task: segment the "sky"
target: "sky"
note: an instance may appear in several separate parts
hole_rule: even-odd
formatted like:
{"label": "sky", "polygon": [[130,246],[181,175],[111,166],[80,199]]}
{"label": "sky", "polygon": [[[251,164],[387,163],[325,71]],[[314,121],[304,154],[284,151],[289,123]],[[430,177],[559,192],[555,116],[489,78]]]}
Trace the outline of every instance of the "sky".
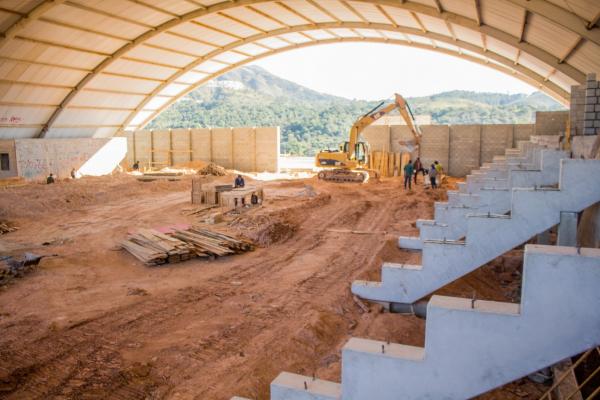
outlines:
{"label": "sky", "polygon": [[519,80],[487,67],[451,56],[431,51],[403,46],[369,43],[340,43],[338,44],[320,45],[285,52],[259,60],[253,63],[280,77],[318,91],[352,99],[378,100],[390,98],[396,92],[406,97],[425,96],[452,90],[466,90],[482,92],[515,93],[532,93],[536,89]]}

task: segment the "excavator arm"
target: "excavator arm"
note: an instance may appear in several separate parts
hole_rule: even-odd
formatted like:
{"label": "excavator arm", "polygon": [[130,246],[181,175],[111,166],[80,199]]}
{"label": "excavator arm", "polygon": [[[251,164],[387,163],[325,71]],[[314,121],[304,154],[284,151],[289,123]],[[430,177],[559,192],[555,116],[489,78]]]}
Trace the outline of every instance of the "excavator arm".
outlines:
{"label": "excavator arm", "polygon": [[405,99],[400,95],[396,93],[394,102],[380,109],[382,103],[358,119],[353,125],[350,132],[348,151],[348,158],[351,159],[354,155],[356,143],[361,132],[367,127],[379,119],[397,108],[414,136],[414,143],[404,142],[400,144],[405,147],[407,151],[411,152],[419,145],[420,141],[421,132]]}

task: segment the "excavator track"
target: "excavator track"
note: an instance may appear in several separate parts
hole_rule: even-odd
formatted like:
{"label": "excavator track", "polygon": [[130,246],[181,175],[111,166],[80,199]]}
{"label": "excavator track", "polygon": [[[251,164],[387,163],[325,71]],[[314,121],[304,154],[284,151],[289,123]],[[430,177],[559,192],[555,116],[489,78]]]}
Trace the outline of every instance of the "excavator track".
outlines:
{"label": "excavator track", "polygon": [[347,182],[354,183],[364,183],[368,181],[369,177],[369,172],[361,170],[337,169],[330,170],[323,170],[318,173],[318,179],[330,182],[343,183]]}

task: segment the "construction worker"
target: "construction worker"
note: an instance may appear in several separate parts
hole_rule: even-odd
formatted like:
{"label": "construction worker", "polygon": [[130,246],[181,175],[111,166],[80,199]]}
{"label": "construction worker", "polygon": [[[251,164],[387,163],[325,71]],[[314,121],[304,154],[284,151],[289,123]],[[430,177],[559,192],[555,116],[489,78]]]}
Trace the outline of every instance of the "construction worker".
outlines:
{"label": "construction worker", "polygon": [[139,169],[139,161],[136,161],[133,165],[132,169],[135,171],[138,171]]}
{"label": "construction worker", "polygon": [[55,183],[55,180],[52,173],[51,172],[47,178],[46,182],[47,184],[51,184]]}
{"label": "construction worker", "polygon": [[431,167],[429,171],[429,176],[431,184],[431,186],[433,189],[437,188],[436,177],[437,179],[438,173],[435,164],[431,164]]}
{"label": "construction worker", "polygon": [[242,188],[246,185],[245,184],[243,177],[240,175],[238,175],[235,180],[234,183],[234,187],[237,188]]}
{"label": "construction worker", "polygon": [[434,161],[435,168],[438,173],[438,175],[441,175],[443,172],[443,168],[441,164],[437,161]]}
{"label": "construction worker", "polygon": [[414,183],[417,184],[417,176],[420,171],[423,175],[424,178],[425,174],[425,170],[419,157],[418,156],[414,163]]}
{"label": "construction worker", "polygon": [[404,167],[404,189],[406,189],[408,185],[408,190],[409,189],[411,189],[412,176],[414,171],[414,167],[411,160],[409,160],[407,164]]}

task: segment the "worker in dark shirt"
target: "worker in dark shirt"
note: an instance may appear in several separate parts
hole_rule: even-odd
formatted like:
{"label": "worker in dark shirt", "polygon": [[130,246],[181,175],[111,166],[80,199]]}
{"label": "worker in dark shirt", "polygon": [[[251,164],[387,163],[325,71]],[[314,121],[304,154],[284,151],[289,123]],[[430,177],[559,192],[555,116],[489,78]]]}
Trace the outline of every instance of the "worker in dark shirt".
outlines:
{"label": "worker in dark shirt", "polygon": [[134,171],[138,171],[139,169],[139,161],[136,161],[133,165],[133,169]]}
{"label": "worker in dark shirt", "polygon": [[51,184],[55,182],[55,180],[52,173],[51,172],[47,178],[46,182],[47,184]]}
{"label": "worker in dark shirt", "polygon": [[243,177],[240,175],[238,175],[235,180],[234,185],[235,188],[242,188],[246,185],[245,184]]}

